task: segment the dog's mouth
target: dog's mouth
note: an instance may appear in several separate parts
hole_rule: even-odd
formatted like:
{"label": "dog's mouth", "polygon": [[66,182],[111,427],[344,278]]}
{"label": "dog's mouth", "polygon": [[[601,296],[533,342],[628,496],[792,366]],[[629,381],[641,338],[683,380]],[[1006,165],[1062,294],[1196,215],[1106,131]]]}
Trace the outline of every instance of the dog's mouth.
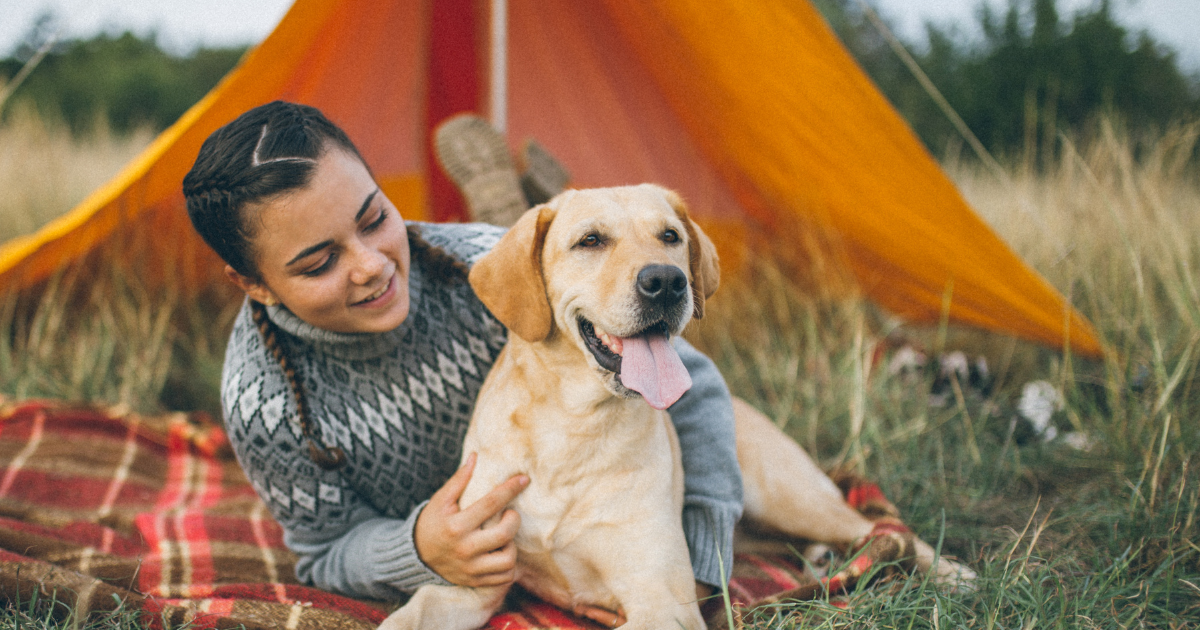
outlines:
{"label": "dog's mouth", "polygon": [[665,409],[678,400],[692,385],[691,378],[670,341],[670,329],[664,320],[656,323],[629,337],[621,337],[596,328],[594,324],[585,318],[579,317],[578,322],[580,333],[587,347],[601,368],[615,374],[623,386],[641,394],[648,404],[657,409]]}

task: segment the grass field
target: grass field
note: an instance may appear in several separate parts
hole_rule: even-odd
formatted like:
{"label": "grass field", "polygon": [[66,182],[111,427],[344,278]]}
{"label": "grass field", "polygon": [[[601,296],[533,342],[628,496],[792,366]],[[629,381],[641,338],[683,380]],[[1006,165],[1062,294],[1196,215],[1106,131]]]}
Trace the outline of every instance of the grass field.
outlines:
{"label": "grass field", "polygon": [[[746,627],[1011,628],[1200,628],[1200,405],[1200,285],[1200,166],[1195,159],[1199,125],[1175,128],[1152,142],[1133,144],[1106,126],[1081,150],[1064,140],[1062,154],[1039,172],[1021,165],[999,174],[952,160],[946,168],[983,218],[1093,322],[1108,350],[1102,361],[1085,360],[980,331],[905,326],[861,300],[796,288],[770,260],[757,260],[743,277],[729,277],[690,336],[718,361],[733,391],[756,404],[827,465],[849,466],[878,481],[918,534],[978,570],[980,578],[972,592],[943,592],[917,579],[855,593],[848,612],[817,603],[791,604],[761,611]],[[179,406],[215,409],[221,352],[231,318],[228,291],[216,290],[197,302],[139,291],[134,273],[117,267],[85,292],[66,275],[42,296],[35,315],[21,318],[24,305],[10,297],[0,313],[0,386],[5,394],[119,402],[145,410]],[[1026,384],[1038,381],[1049,394],[1045,428],[1027,420],[1021,409]],[[983,357],[989,370],[947,378],[939,366],[957,350],[973,366]],[[51,626],[36,610],[9,610],[0,619],[0,628]],[[33,208],[45,202],[33,183],[24,194]],[[2,213],[22,213],[21,207],[4,206]],[[111,621],[105,627],[130,627],[132,623]]]}
{"label": "grass field", "polygon": [[64,125],[43,122],[31,109],[18,107],[0,128],[0,189],[6,192],[0,196],[0,241],[6,241],[14,236],[31,232],[75,205],[89,193],[106,182],[153,139],[152,132],[145,130],[128,135],[111,134],[105,125],[98,123],[96,132],[83,140],[74,139]]}

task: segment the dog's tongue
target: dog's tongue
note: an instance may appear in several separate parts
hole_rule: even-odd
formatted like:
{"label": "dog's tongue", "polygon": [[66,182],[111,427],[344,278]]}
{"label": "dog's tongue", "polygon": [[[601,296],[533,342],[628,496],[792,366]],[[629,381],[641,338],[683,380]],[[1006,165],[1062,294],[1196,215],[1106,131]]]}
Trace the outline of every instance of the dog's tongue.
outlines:
{"label": "dog's tongue", "polygon": [[658,334],[626,338],[622,339],[622,354],[620,380],[624,386],[640,393],[652,407],[663,410],[678,400],[693,384],[690,376],[675,350],[665,335]]}

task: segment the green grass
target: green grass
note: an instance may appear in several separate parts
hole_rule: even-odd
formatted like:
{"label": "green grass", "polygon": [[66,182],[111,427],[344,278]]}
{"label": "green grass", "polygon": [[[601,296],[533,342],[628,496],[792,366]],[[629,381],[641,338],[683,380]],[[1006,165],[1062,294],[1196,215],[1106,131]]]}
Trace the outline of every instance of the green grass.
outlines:
{"label": "green grass", "polygon": [[[1196,453],[1200,444],[1191,389],[1194,366],[1184,348],[1164,353],[1168,374],[1184,374],[1174,388],[1152,377],[1137,390],[1102,378],[1107,369],[1124,374],[1127,366],[1062,362],[1053,352],[1013,343],[1010,365],[1029,364],[996,375],[996,390],[985,398],[969,388],[941,406],[929,404],[935,379],[931,372],[893,378],[882,365],[870,368],[871,345],[888,342],[880,337],[861,341],[855,323],[869,319],[869,307],[857,316],[819,311],[815,306],[797,321],[795,344],[779,334],[774,345],[749,353],[730,352],[720,323],[702,345],[714,350],[734,389],[783,421],[797,439],[829,465],[847,465],[878,481],[918,534],[970,565],[981,575],[972,593],[943,593],[916,579],[889,589],[868,589],[855,595],[849,612],[833,611],[818,602],[763,610],[747,627],[1017,628],[1194,628],[1200,616],[1200,528],[1197,524],[1200,495]],[[1092,437],[1092,448],[1082,451],[1059,439],[1044,443],[1014,409],[1022,383],[1036,376],[1062,384],[1069,404],[1054,419],[1061,434],[1077,428]],[[841,320],[843,338],[824,347],[812,331],[837,331]],[[802,366],[790,388],[790,370],[770,369],[769,365]],[[861,431],[854,433],[856,399],[862,400]],[[734,300],[743,311],[753,299]]]}
{"label": "green grass", "polygon": [[[818,602],[777,605],[745,618],[746,627],[1011,628],[1195,628],[1200,622],[1200,374],[1200,280],[1200,172],[1195,160],[1197,125],[1175,128],[1154,143],[1133,146],[1111,130],[1079,154],[1067,143],[1061,163],[1039,175],[1014,169],[1007,182],[957,163],[947,167],[973,206],[1007,241],[1092,321],[1108,350],[1101,360],[1088,360],[985,332],[902,325],[862,300],[787,276],[769,258],[758,258],[738,275],[730,274],[689,337],[716,359],[734,391],[774,418],[824,465],[848,467],[877,481],[919,535],[970,565],[981,575],[972,592],[947,592],[917,578],[854,593],[848,612]],[[136,409],[201,408],[216,412],[220,360],[233,311],[230,291],[219,287],[194,300],[140,290],[135,273],[116,265],[84,283],[67,273],[41,295],[10,298],[0,315],[0,392],[15,397],[44,396],[125,404]],[[960,349],[972,360],[985,356],[992,374],[987,388],[944,380],[933,367],[892,374],[887,362],[907,344],[936,357]],[[1046,442],[1016,409],[1024,384],[1037,379],[1050,383],[1066,403],[1051,419],[1060,436],[1086,437],[1088,448],[1077,448],[1061,437]],[[10,608],[0,628],[18,627]]]}
{"label": "green grass", "polygon": [[[76,611],[59,600],[54,593],[44,596],[35,592],[35,596],[27,601],[9,602],[0,609],[0,629],[9,630],[56,630],[60,628],[74,630],[138,630],[145,627],[144,616],[140,611],[128,609],[120,602],[115,602],[114,610],[95,613],[84,618],[77,617]],[[173,630],[186,630],[187,626],[175,626]]]}

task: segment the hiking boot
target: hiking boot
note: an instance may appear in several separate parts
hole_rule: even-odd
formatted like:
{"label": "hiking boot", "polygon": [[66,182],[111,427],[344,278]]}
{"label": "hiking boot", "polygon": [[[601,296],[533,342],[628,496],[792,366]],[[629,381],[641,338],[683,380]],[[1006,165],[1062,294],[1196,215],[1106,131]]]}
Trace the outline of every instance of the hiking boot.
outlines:
{"label": "hiking boot", "polygon": [[466,201],[471,220],[506,227],[511,226],[528,209],[505,138],[482,118],[469,114],[460,114],[446,120],[437,127],[434,134],[434,145],[438,162],[449,177],[458,186]]}
{"label": "hiking boot", "polygon": [[524,170],[520,178],[521,189],[530,206],[544,203],[565,189],[570,179],[570,174],[560,162],[544,147],[533,139],[527,139],[522,154]]}

